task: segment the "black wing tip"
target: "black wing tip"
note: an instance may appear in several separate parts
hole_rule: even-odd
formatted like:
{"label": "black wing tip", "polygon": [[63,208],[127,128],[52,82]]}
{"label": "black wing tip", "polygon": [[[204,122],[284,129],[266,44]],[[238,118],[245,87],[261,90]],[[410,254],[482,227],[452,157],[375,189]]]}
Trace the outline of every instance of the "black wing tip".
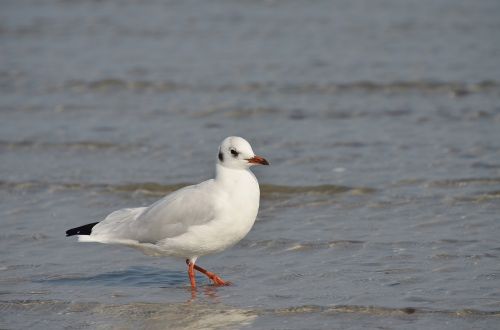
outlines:
{"label": "black wing tip", "polygon": [[77,235],[90,235],[94,226],[100,222],[95,222],[93,223],[87,224],[82,226],[70,229],[66,231],[66,237]]}

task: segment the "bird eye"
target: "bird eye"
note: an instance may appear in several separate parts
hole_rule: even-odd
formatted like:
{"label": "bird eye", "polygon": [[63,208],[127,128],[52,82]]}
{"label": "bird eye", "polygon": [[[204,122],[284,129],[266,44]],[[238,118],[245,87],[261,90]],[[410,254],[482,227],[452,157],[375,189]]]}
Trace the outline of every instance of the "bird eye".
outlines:
{"label": "bird eye", "polygon": [[237,157],[239,153],[234,149],[230,149],[231,154],[235,157]]}

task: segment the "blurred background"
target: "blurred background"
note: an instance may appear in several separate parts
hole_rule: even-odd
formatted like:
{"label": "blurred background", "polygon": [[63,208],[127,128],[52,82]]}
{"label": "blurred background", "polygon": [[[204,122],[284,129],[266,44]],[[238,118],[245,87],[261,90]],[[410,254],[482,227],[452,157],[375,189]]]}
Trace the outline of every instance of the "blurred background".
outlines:
{"label": "blurred background", "polygon": [[[500,2],[496,0],[346,0],[288,1],[46,0],[0,1],[0,328],[60,328],[341,329],[375,327],[389,329],[434,328],[451,329],[494,328],[500,314],[500,37]],[[79,244],[63,236],[66,229],[100,219],[118,208],[148,205],[173,189],[213,177],[218,144],[228,135],[241,135],[251,142],[256,153],[267,158],[272,166],[254,169],[262,189],[261,211],[252,232],[237,246],[218,255],[201,258],[198,263],[236,284],[230,287],[214,288],[204,278],[195,298],[191,294],[183,261],[151,258],[130,249],[92,244]]]}

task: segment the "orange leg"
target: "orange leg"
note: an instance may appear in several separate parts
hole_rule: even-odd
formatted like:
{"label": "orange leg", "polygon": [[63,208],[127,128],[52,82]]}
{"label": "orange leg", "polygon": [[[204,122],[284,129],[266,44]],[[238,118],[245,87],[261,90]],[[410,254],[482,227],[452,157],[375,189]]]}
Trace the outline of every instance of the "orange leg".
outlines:
{"label": "orange leg", "polygon": [[[217,275],[213,273],[208,271],[201,267],[194,264],[192,264],[194,269],[202,273],[208,277],[215,285],[220,286],[227,286],[232,284],[228,281],[225,281]],[[188,265],[192,265],[191,264],[188,259],[186,262]]]}
{"label": "orange leg", "polygon": [[195,264],[191,262],[188,261],[190,260],[186,260],[186,262],[188,265],[188,273],[191,285],[191,288],[194,289],[196,288],[195,274],[194,271]]}

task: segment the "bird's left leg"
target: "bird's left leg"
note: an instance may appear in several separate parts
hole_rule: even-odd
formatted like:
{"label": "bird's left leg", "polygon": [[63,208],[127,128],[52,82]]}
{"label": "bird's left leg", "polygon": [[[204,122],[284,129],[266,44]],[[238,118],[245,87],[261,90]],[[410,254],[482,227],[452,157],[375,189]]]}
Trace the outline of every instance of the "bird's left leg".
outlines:
{"label": "bird's left leg", "polygon": [[188,259],[186,259],[186,263],[188,266],[188,275],[190,280],[191,288],[194,289],[196,288],[195,274],[194,269],[195,269],[195,265],[193,261],[191,261]]}

